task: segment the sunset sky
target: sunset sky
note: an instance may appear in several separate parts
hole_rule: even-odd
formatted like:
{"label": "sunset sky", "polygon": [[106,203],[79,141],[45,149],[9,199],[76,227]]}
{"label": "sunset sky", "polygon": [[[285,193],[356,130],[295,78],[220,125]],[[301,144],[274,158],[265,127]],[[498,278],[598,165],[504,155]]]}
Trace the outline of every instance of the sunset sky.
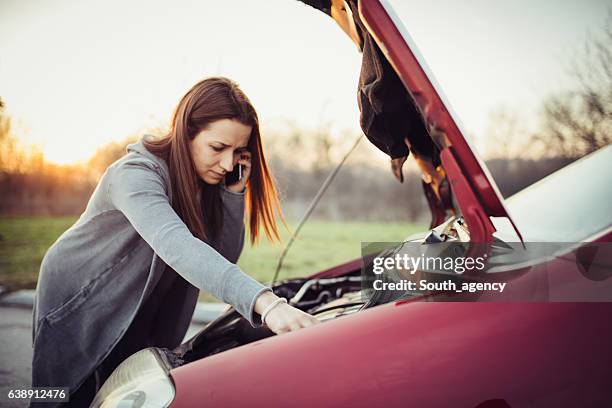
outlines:
{"label": "sunset sky", "polygon": [[[99,146],[167,123],[178,100],[190,86],[207,75],[225,75],[237,81],[253,101],[264,127],[287,121],[312,129],[326,122],[333,123],[332,133],[347,129],[359,132],[356,90],[361,58],[355,47],[329,17],[295,0],[237,1],[176,1],[171,3],[158,1],[3,0],[0,4],[0,95],[6,104],[6,113],[13,118],[15,135],[25,143],[41,145],[47,159],[62,164],[88,159]],[[391,1],[468,132],[482,144],[490,113],[502,106],[515,110],[530,124],[544,95],[570,86],[565,75],[570,61],[588,37],[604,25],[607,3],[603,0],[513,1],[501,2],[471,1],[459,2]]]}

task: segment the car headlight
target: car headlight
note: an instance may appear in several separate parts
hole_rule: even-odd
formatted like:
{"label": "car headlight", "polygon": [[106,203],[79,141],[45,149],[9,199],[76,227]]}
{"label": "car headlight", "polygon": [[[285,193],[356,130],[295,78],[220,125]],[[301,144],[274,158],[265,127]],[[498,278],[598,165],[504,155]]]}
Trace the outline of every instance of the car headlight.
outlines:
{"label": "car headlight", "polygon": [[119,408],[138,407],[168,407],[175,395],[175,390],[158,350],[149,347],[134,354],[124,361],[117,367],[98,392],[90,407],[97,408],[106,408],[115,407]]}

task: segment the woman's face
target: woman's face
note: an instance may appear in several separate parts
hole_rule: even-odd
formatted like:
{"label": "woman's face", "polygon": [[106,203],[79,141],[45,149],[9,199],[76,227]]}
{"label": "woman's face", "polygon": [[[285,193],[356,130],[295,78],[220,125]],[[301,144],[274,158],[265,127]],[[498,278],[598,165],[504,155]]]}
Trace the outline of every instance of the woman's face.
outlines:
{"label": "woman's face", "polygon": [[209,184],[217,184],[224,180],[226,173],[231,172],[240,157],[240,154],[247,150],[247,146],[252,128],[251,126],[245,125],[233,119],[222,119],[213,122],[205,129],[199,132],[190,142],[191,155],[196,168],[196,171],[200,179]]}

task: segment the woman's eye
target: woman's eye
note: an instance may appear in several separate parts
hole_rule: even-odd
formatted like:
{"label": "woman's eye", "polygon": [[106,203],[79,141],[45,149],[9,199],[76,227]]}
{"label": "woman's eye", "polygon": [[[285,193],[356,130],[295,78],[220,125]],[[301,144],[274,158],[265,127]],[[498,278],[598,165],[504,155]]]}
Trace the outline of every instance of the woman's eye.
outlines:
{"label": "woman's eye", "polygon": [[212,149],[217,152],[221,152],[223,149],[223,147],[213,146],[212,145]]}

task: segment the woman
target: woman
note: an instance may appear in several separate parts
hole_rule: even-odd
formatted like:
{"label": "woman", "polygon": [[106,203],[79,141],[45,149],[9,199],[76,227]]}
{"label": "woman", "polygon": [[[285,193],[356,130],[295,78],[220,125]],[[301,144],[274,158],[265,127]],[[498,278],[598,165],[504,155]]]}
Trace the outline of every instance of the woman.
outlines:
{"label": "woman", "polygon": [[[42,261],[33,319],[33,386],[70,387],[71,405],[80,406],[90,403],[97,390],[118,364],[132,353],[149,346],[173,348],[179,345],[189,325],[199,290],[206,290],[231,305],[254,326],[265,324],[275,333],[282,333],[319,323],[316,319],[278,299],[271,290],[246,275],[235,264],[243,246],[245,206],[252,243],[257,241],[261,226],[269,239],[279,239],[274,217],[281,210],[262,149],[257,115],[249,100],[234,82],[224,78],[209,78],[195,85],[182,99],[177,107],[169,134],[159,140],[145,139],[128,147],[128,154],[110,166],[104,174],[79,220],[52,245]],[[225,176],[238,164],[242,165],[242,178],[233,184],[225,185]]]}

